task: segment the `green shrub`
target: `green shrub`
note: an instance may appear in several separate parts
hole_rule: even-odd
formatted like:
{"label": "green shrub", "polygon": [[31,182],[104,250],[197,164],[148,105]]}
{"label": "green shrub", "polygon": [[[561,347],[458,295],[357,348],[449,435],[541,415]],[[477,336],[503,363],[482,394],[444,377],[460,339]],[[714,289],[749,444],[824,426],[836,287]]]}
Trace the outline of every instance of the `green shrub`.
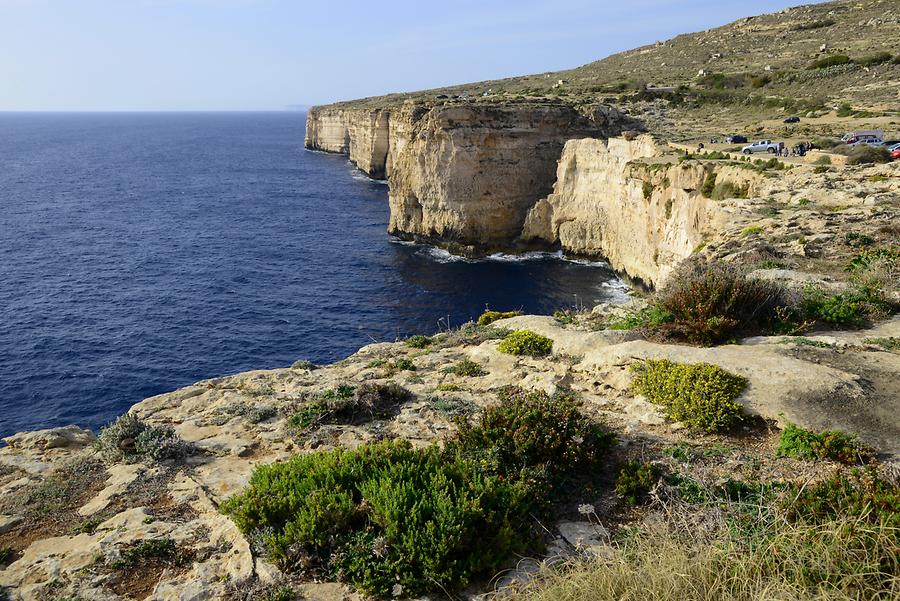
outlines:
{"label": "green shrub", "polygon": [[400,406],[411,399],[412,395],[408,390],[393,382],[383,384],[379,383],[366,382],[357,386],[341,385],[322,394],[320,398],[301,406],[288,420],[288,425],[295,430],[304,430],[322,424],[356,424],[365,423],[377,419],[387,419],[396,414]]}
{"label": "green shrub", "polygon": [[327,390],[322,393],[322,399],[328,401],[352,399],[356,389],[355,385],[345,384],[341,384],[334,388]]}
{"label": "green shrub", "polygon": [[863,310],[860,297],[856,294],[848,293],[833,295],[816,288],[807,288],[804,293],[804,312],[812,318],[835,325],[859,325],[864,319]]}
{"label": "green shrub", "polygon": [[711,172],[706,175],[704,182],[701,187],[701,194],[706,198],[712,198],[715,190],[716,185],[717,175],[715,172]]}
{"label": "green shrub", "polygon": [[298,456],[284,463],[258,467],[244,492],[227,500],[222,507],[243,532],[262,543],[268,556],[287,572],[302,566],[352,584],[366,594],[385,597],[400,589],[405,597],[437,590],[459,590],[473,575],[493,573],[509,555],[526,550],[528,539],[528,513],[532,506],[526,486],[483,473],[473,461],[441,451],[437,446],[417,450],[403,440],[364,445],[353,451],[341,450]]}
{"label": "green shrub", "polygon": [[553,316],[556,321],[563,324],[571,324],[575,323],[576,319],[576,312],[566,309],[568,310],[557,310],[553,312]]}
{"label": "green shrub", "polygon": [[194,452],[193,445],[181,439],[171,426],[164,425],[158,426],[149,425],[135,415],[127,412],[102,429],[95,444],[98,451],[107,461],[118,461],[123,460],[128,462],[149,460],[158,461],[180,459]]}
{"label": "green shrub", "polygon": [[304,430],[317,423],[326,416],[329,412],[327,408],[323,403],[317,402],[313,402],[300,407],[288,420],[288,426],[294,429],[300,430]]}
{"label": "green shrub", "polygon": [[643,196],[645,200],[650,200],[652,196],[655,189],[653,183],[649,181],[644,181],[642,185],[642,190]]}
{"label": "green shrub", "polygon": [[856,63],[863,66],[872,66],[885,63],[891,61],[893,57],[890,52],[883,51],[863,56],[855,60]]}
{"label": "green shrub", "polygon": [[848,64],[852,62],[849,56],[838,54],[837,54],[824,57],[815,61],[809,65],[808,69],[812,70],[815,69],[822,69],[835,66]]}
{"label": "green shrub", "polygon": [[826,480],[815,484],[794,487],[793,494],[788,495],[781,501],[781,506],[789,518],[815,523],[820,523],[843,517],[852,517],[870,523],[882,523],[900,529],[900,488],[896,485],[881,479],[871,467],[855,469],[848,473],[838,473]]}
{"label": "green shrub", "polygon": [[[900,249],[896,248],[881,248],[877,249],[864,249],[853,257],[847,266],[846,271],[851,272],[861,271],[869,268],[876,263],[881,262],[890,267],[900,264]],[[868,242],[864,240],[861,243],[871,243],[872,239],[866,236]]]}
{"label": "green shrub", "polygon": [[143,540],[121,553],[119,558],[112,563],[112,568],[123,570],[131,569],[149,559],[172,559],[176,554],[177,547],[174,540],[169,538]]}
{"label": "green shrub", "polygon": [[463,359],[454,365],[445,369],[446,373],[451,373],[465,377],[478,377],[486,375],[488,373],[478,363],[469,359]]}
{"label": "green shrub", "polygon": [[14,555],[13,549],[8,547],[0,547],[0,566],[3,566],[10,562]]}
{"label": "green shrub", "polygon": [[503,339],[498,346],[498,350],[501,352],[514,355],[525,355],[535,357],[548,355],[552,351],[553,341],[549,338],[528,330],[518,330],[513,332]]}
{"label": "green shrub", "polygon": [[460,391],[461,389],[460,385],[449,383],[441,383],[436,386],[435,390],[441,392],[453,392]]}
{"label": "green shrub", "polygon": [[730,181],[717,183],[712,191],[711,198],[715,200],[720,200],[736,198],[743,199],[749,197],[749,183],[739,186]]}
{"label": "green shrub", "polygon": [[887,163],[891,161],[890,154],[884,146],[874,147],[866,145],[853,147],[849,152],[847,162],[848,165],[854,165],[880,163]]}
{"label": "green shrub", "polygon": [[735,402],[747,384],[746,378],[730,373],[717,366],[705,363],[693,364],[682,364],[663,359],[659,360],[648,360],[643,363],[633,365],[632,370],[634,374],[633,385],[636,390],[646,396],[650,401],[663,407],[668,417],[692,427],[702,429],[709,432],[726,431],[741,419],[742,404]]}
{"label": "green shrub", "polygon": [[832,162],[831,156],[823,155],[818,157],[814,163],[816,165],[831,166]]}
{"label": "green shrub", "polygon": [[655,328],[663,324],[673,322],[673,315],[667,311],[655,305],[652,305],[635,312],[631,312],[619,317],[613,318],[607,325],[608,328],[614,330],[629,330],[641,328]]}
{"label": "green shrub", "polygon": [[782,432],[777,451],[778,456],[792,457],[800,459],[829,459],[846,464],[864,463],[875,457],[872,451],[860,445],[855,437],[838,431],[825,431],[817,433],[797,427],[793,423],[788,423]]}
{"label": "green shrub", "polygon": [[487,310],[478,318],[477,325],[482,326],[487,326],[498,320],[510,318],[518,316],[522,314],[520,311],[509,311],[505,312],[493,311]]}
{"label": "green shrub", "polygon": [[667,285],[657,296],[655,303],[657,307],[671,315],[671,321],[656,328],[663,335],[696,344],[709,345],[726,341],[738,334],[773,330],[781,327],[782,321],[794,311],[793,302],[781,285],[749,277],[741,270],[725,265],[707,265],[695,263],[686,265],[671,276]]}
{"label": "green shrub", "polygon": [[406,340],[406,345],[412,348],[421,349],[425,348],[432,344],[432,339],[426,336],[422,335],[414,335]]}
{"label": "green shrub", "polygon": [[404,371],[416,371],[416,367],[411,359],[404,357],[400,357],[395,359],[392,363],[394,369]]}
{"label": "green shrub", "polygon": [[754,226],[749,226],[741,231],[741,235],[745,237],[762,233],[765,229],[764,226],[758,225],[752,225]]}
{"label": "green shrub", "polygon": [[836,21],[834,19],[826,18],[828,19],[815,20],[796,24],[790,27],[790,31],[806,31],[829,27],[835,25]]}
{"label": "green shrub", "polygon": [[878,337],[874,338],[865,338],[863,343],[877,345],[888,350],[900,350],[900,337]]}
{"label": "green shrub", "polygon": [[550,396],[541,391],[526,391],[517,387],[505,387],[498,392],[500,405],[486,408],[474,423],[460,422],[456,441],[449,445],[465,456],[475,459],[491,473],[500,475],[507,479],[537,479],[555,483],[578,472],[593,472],[606,458],[606,453],[616,439],[607,429],[583,416],[572,398],[565,395]]}
{"label": "green shrub", "polygon": [[816,174],[822,174],[827,172],[830,170],[830,166],[825,164],[819,164],[814,167],[813,172]]}
{"label": "green shrub", "polygon": [[318,369],[318,365],[308,360],[298,360],[291,365],[291,369],[301,369],[310,371]]}
{"label": "green shrub", "polygon": [[625,498],[628,503],[635,505],[644,500],[659,480],[663,471],[657,466],[650,463],[644,463],[637,461],[627,461],[619,471],[616,479],[615,486],[616,491]]}

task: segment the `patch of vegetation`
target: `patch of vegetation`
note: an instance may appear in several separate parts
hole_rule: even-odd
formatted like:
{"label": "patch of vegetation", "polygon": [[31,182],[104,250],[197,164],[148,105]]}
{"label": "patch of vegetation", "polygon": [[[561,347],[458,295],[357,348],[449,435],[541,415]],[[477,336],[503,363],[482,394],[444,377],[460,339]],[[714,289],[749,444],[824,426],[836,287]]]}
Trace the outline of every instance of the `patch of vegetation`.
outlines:
{"label": "patch of vegetation", "polygon": [[636,505],[645,500],[650,492],[658,482],[662,475],[662,469],[651,463],[635,461],[628,461],[620,469],[616,478],[615,487],[616,491],[625,498],[629,504]]}
{"label": "patch of vegetation", "polygon": [[871,344],[879,346],[888,350],[900,350],[900,337],[877,337],[875,338],[866,338],[863,342],[867,344]]}
{"label": "patch of vegetation", "polygon": [[112,563],[113,568],[121,570],[127,570],[149,559],[171,559],[175,557],[177,548],[174,540],[170,538],[161,538],[142,541],[122,552],[119,558]]}
{"label": "patch of vegetation", "polygon": [[18,515],[43,521],[51,519],[57,515],[73,509],[85,494],[91,494],[91,490],[106,479],[106,468],[97,460],[74,459],[65,463],[58,469],[44,476],[41,481],[18,490],[16,495],[8,496],[0,506],[0,514]]}
{"label": "patch of vegetation", "polygon": [[554,311],[553,316],[555,320],[559,323],[564,324],[571,324],[575,323],[577,314],[574,311],[566,309],[567,310],[558,310]]}
{"label": "patch of vegetation", "polygon": [[866,145],[852,147],[849,149],[847,163],[849,165],[871,164],[878,163],[887,163],[891,161],[890,154],[884,146],[874,147]]}
{"label": "patch of vegetation", "polygon": [[[900,487],[882,479],[871,467],[855,469],[847,473],[841,472],[818,484],[795,487],[794,494],[783,498],[782,508],[791,519],[815,523],[820,523],[843,517],[852,517],[863,522],[885,524],[895,529],[900,527]],[[895,544],[897,535],[894,531]]]}
{"label": "patch of vegetation", "polygon": [[486,375],[487,373],[479,363],[466,358],[451,366],[445,369],[446,373],[451,373],[465,377],[478,377]]}
{"label": "patch of vegetation", "polygon": [[[890,248],[864,249],[853,257],[847,266],[846,271],[851,272],[858,272],[869,268],[874,264],[878,262],[882,262],[886,265],[892,267],[900,264],[900,248],[888,247]],[[870,244],[872,239],[867,237]]]}
{"label": "patch of vegetation", "polygon": [[810,460],[817,459],[828,459],[849,465],[867,462],[875,458],[872,450],[860,445],[856,437],[837,431],[825,431],[818,433],[800,428],[794,424],[788,423],[782,432],[777,451],[777,456],[791,457]]}
{"label": "patch of vegetation", "polygon": [[126,413],[101,430],[95,443],[98,451],[107,461],[127,461],[125,462],[176,460],[193,453],[195,449],[193,445],[181,439],[170,425],[149,425],[132,413]]}
{"label": "patch of vegetation", "polygon": [[821,19],[795,24],[790,27],[790,31],[807,31],[830,27],[837,23],[834,19],[827,18],[825,19]]}
{"label": "patch of vegetation", "polygon": [[893,56],[890,52],[882,51],[862,56],[853,61],[864,67],[869,67],[889,62],[892,60]]}
{"label": "patch of vegetation", "polygon": [[355,424],[364,423],[377,419],[386,419],[395,415],[400,406],[411,399],[412,395],[408,390],[393,382],[383,383],[364,382],[358,386],[341,385],[322,394],[320,398],[301,406],[288,420],[288,425],[295,430],[305,430],[321,424]]}
{"label": "patch of vegetation", "polygon": [[705,363],[693,364],[682,364],[663,359],[646,361],[632,366],[634,388],[655,404],[661,405],[669,418],[689,426],[711,432],[727,431],[742,418],[742,405],[734,400],[741,394],[747,383],[744,377],[730,373],[717,366]]}
{"label": "patch of vegetation", "polygon": [[613,318],[607,325],[608,328],[614,330],[630,330],[642,328],[654,328],[673,321],[674,317],[671,313],[655,305],[651,305],[637,311],[633,311],[621,316]]}
{"label": "patch of vegetation", "polygon": [[658,295],[653,304],[673,317],[656,329],[662,336],[686,341],[694,344],[709,345],[724,342],[741,333],[778,331],[794,318],[794,302],[780,285],[749,277],[742,271],[731,266],[696,263],[687,265],[671,276],[666,287]]}
{"label": "patch of vegetation", "polygon": [[393,368],[397,370],[404,371],[416,371],[416,367],[413,361],[406,357],[397,357],[392,363]]}
{"label": "patch of vegetation", "polygon": [[291,369],[300,369],[312,371],[313,370],[318,369],[319,366],[311,361],[307,360],[298,360],[291,365]]}
{"label": "patch of vegetation", "polygon": [[477,325],[482,326],[487,326],[498,320],[512,318],[521,315],[521,311],[506,311],[508,312],[493,311],[487,310],[478,318]]}
{"label": "patch of vegetation", "polygon": [[849,56],[841,54],[834,54],[816,60],[809,65],[808,69],[812,70],[817,69],[825,69],[825,68],[848,64],[853,62]]}
{"label": "patch of vegetation", "polygon": [[817,288],[808,288],[804,294],[804,312],[810,317],[833,325],[844,326],[853,326],[861,324],[864,320],[863,308],[858,295],[850,293],[840,294],[829,294]]}
{"label": "patch of vegetation", "polygon": [[747,227],[741,231],[741,235],[746,237],[759,234],[763,232],[765,228],[761,225],[755,225]]}
{"label": "patch of vegetation", "polygon": [[832,161],[831,156],[823,155],[818,157],[814,163],[815,165],[826,166],[832,166]]}
{"label": "patch of vegetation", "polygon": [[426,348],[432,344],[432,338],[422,335],[414,335],[406,340],[406,345],[412,348],[421,349]]}
{"label": "patch of vegetation", "polygon": [[[845,240],[848,245],[855,247],[865,247],[875,242],[873,238],[865,234],[857,232],[848,232],[845,236]],[[852,271],[852,268],[848,268],[848,271]]]}
{"label": "patch of vegetation", "polygon": [[778,342],[781,344],[792,344],[820,348],[830,349],[835,348],[836,345],[801,336],[790,336]]}
{"label": "patch of vegetation", "polygon": [[816,174],[822,174],[828,172],[830,169],[830,165],[820,164],[814,167],[813,172]]}
{"label": "patch of vegetation", "polygon": [[474,403],[463,399],[453,398],[433,397],[429,399],[429,403],[433,409],[451,417],[464,418],[474,413],[477,407]]}
{"label": "patch of vegetation", "polygon": [[498,351],[513,355],[525,355],[535,357],[545,356],[551,353],[553,345],[553,341],[549,338],[528,330],[518,330],[513,332],[503,339],[498,346]]}
{"label": "patch of vegetation", "polygon": [[257,405],[240,402],[234,402],[225,405],[217,409],[215,416],[209,421],[214,425],[222,425],[235,417],[243,417],[251,423],[258,423],[269,419],[275,416],[277,412],[274,407],[266,405]]}
{"label": "patch of vegetation", "polygon": [[464,423],[458,436],[442,448],[436,445],[415,450],[407,441],[389,441],[364,445],[354,450],[337,450],[296,456],[287,462],[257,467],[246,490],[223,503],[222,508],[268,557],[285,571],[303,571],[348,582],[371,596],[414,596],[436,591],[453,592],[465,586],[474,575],[492,575],[511,555],[525,552],[533,538],[533,516],[544,516],[545,502],[552,494],[550,483],[602,461],[613,436],[579,414],[573,402],[533,394],[508,392],[497,407],[486,410],[475,424]]}
{"label": "patch of vegetation", "polygon": [[6,547],[0,547],[0,566],[4,566],[10,562],[14,555],[13,549]]}
{"label": "patch of vegetation", "polygon": [[736,199],[744,199],[749,197],[749,192],[750,186],[748,182],[743,185],[737,185],[730,181],[716,183],[710,198],[715,200]]}
{"label": "patch of vegetation", "polygon": [[706,198],[713,198],[714,193],[716,186],[717,175],[714,171],[707,174],[705,179],[701,187],[701,194]]}
{"label": "patch of vegetation", "polygon": [[453,392],[460,391],[461,389],[460,385],[449,383],[441,383],[436,386],[435,390],[441,392]]}
{"label": "patch of vegetation", "polygon": [[650,200],[654,192],[655,188],[652,182],[648,181],[644,181],[642,185],[642,190],[643,196],[645,200]]}

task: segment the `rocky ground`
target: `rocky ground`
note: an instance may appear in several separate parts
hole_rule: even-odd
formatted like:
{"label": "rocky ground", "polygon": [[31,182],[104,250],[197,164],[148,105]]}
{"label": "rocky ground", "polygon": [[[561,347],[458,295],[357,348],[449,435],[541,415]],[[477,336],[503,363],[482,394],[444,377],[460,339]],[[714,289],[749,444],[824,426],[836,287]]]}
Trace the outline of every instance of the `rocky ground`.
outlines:
{"label": "rocky ground", "polygon": [[[372,344],[337,364],[319,367],[300,362],[290,368],[250,372],[206,381],[138,403],[131,411],[149,424],[172,425],[179,436],[196,448],[180,461],[109,462],[94,446],[95,435],[74,426],[7,437],[0,459],[0,549],[8,549],[0,579],[12,599],[244,599],[285,577],[261,557],[217,505],[245,486],[255,466],[316,449],[352,446],[397,436],[424,446],[453,432],[456,420],[495,402],[497,389],[509,385],[548,391],[569,390],[581,400],[584,413],[606,422],[620,434],[620,458],[663,457],[705,482],[732,477],[796,480],[828,473],[833,466],[774,457],[779,424],[787,420],[811,429],[833,428],[857,433],[890,463],[900,454],[900,428],[895,417],[900,409],[900,353],[876,341],[900,338],[900,319],[895,318],[868,329],[812,333],[804,337],[759,337],[711,349],[648,342],[635,332],[606,330],[603,326],[624,308],[604,306],[571,317],[521,316],[499,321],[487,328],[473,326],[436,336],[418,349],[405,342]],[[761,416],[727,436],[699,435],[665,419],[659,408],[631,390],[629,365],[644,358],[670,358],[686,362],[708,361],[747,378],[750,384],[740,399],[749,414]],[[571,555],[602,547],[610,531],[635,518],[634,511],[609,489],[559,508],[557,524],[548,525],[548,557]],[[326,398],[363,383],[397,383],[413,394],[383,419],[360,419],[348,424],[306,425],[293,418],[315,399]],[[518,357],[497,352],[500,328],[533,330],[554,340],[553,353],[545,358]],[[354,599],[355,594],[340,583],[293,583],[304,599]],[[472,588],[472,596],[525,576],[542,558],[510,563],[510,572]],[[473,376],[451,373],[464,359],[479,365]],[[578,505],[592,505],[592,516],[578,513]]]}

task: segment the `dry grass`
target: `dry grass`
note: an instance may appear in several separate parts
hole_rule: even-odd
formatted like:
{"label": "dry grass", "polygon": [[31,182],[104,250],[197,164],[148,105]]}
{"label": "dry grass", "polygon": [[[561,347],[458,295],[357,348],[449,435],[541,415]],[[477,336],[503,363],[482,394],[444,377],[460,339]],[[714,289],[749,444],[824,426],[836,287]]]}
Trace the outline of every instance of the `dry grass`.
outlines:
{"label": "dry grass", "polygon": [[721,531],[711,538],[693,531],[674,531],[669,527],[661,527],[634,537],[612,548],[608,556],[569,564],[562,569],[546,573],[524,590],[509,597],[514,601],[671,601],[805,601],[809,600],[834,601],[897,599],[900,594],[900,576],[898,572],[898,530],[886,525],[871,525],[851,518],[816,526],[780,522],[768,536],[752,542]]}

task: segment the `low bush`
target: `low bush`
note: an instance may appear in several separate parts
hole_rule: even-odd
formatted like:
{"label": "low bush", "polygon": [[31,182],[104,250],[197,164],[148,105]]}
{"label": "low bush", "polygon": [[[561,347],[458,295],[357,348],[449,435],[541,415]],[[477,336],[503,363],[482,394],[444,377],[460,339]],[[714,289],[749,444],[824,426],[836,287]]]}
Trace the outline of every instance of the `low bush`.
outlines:
{"label": "low bush", "polygon": [[868,338],[864,339],[864,343],[876,345],[888,350],[900,350],[900,337],[878,337],[874,338]]}
{"label": "low bush", "polygon": [[177,549],[174,539],[168,538],[163,538],[161,539],[153,539],[141,541],[135,545],[123,551],[118,558],[112,564],[112,568],[124,570],[130,569],[143,562],[149,559],[171,559],[175,557]]}
{"label": "low bush", "polygon": [[831,166],[832,162],[831,156],[823,155],[818,157],[814,163],[815,165],[826,166]]}
{"label": "low bush", "polygon": [[420,349],[424,349],[432,344],[432,339],[426,336],[422,335],[414,335],[406,340],[406,345],[412,348]]}
{"label": "low bush", "polygon": [[[900,248],[888,247],[890,248],[865,249],[855,255],[851,260],[847,266],[846,271],[851,272],[856,272],[868,269],[878,262],[883,263],[887,266],[892,268],[900,265]],[[861,244],[871,243],[872,239],[867,235]]]}
{"label": "low bush", "polygon": [[460,422],[456,441],[450,445],[464,455],[478,460],[491,473],[500,475],[508,479],[538,479],[558,483],[562,479],[577,472],[590,472],[599,466],[615,439],[607,429],[582,415],[572,397],[564,395],[550,396],[541,391],[526,391],[517,387],[507,387],[499,390],[500,405],[485,409],[474,423]]}
{"label": "low bush", "polygon": [[651,305],[638,311],[630,312],[618,317],[613,318],[607,325],[608,328],[614,330],[630,330],[644,328],[652,329],[662,325],[673,321],[674,317],[671,313],[655,305]]}
{"label": "low bush", "polygon": [[180,438],[171,426],[163,425],[149,425],[132,413],[126,413],[101,430],[95,445],[100,454],[108,461],[125,461],[129,462],[150,460],[154,461],[175,460],[182,458],[194,452],[194,446]]}
{"label": "low bush", "polygon": [[655,404],[661,405],[669,418],[689,426],[711,432],[727,431],[742,418],[742,405],[735,401],[747,384],[746,378],[730,373],[717,366],[705,363],[693,364],[675,363],[665,359],[659,360],[652,359],[632,366],[634,388]]}
{"label": "low bush", "polygon": [[534,518],[543,516],[544,502],[552,494],[549,484],[574,469],[599,464],[613,436],[580,415],[571,401],[521,392],[506,391],[499,406],[487,410],[475,424],[463,423],[459,436],[442,447],[416,448],[404,440],[366,444],[352,451],[338,450],[301,455],[282,463],[257,467],[246,490],[222,503],[222,508],[263,554],[285,571],[304,571],[315,576],[348,582],[367,595],[382,597],[410,597],[432,592],[448,593],[461,589],[476,575],[490,576],[514,554],[526,552],[533,537]]}
{"label": "low bush", "polygon": [[411,359],[404,357],[399,357],[394,360],[391,364],[394,369],[402,371],[416,371],[416,367],[414,363]]}
{"label": "low bush", "polygon": [[867,55],[865,55],[853,61],[862,66],[873,66],[889,62],[894,58],[890,52],[882,51]]}
{"label": "low bush", "polygon": [[835,54],[824,57],[813,62],[809,65],[808,69],[812,70],[815,69],[822,69],[835,66],[848,64],[853,62],[849,56],[840,54]]}
{"label": "low bush", "polygon": [[671,276],[665,288],[659,292],[654,303],[658,308],[671,316],[671,320],[656,329],[663,335],[696,344],[709,345],[724,342],[739,334],[773,331],[781,328],[786,316],[793,312],[795,303],[781,285],[762,280],[750,278],[741,270],[727,265],[715,265],[709,266],[696,262],[685,266]]}
{"label": "low bush", "polygon": [[861,324],[864,320],[864,315],[860,297],[854,293],[830,294],[816,288],[808,288],[804,293],[803,305],[805,314],[814,319],[838,326],[853,326]]}
{"label": "low bush", "polygon": [[[816,523],[820,523],[844,517],[851,517],[870,523],[884,523],[896,529],[900,528],[900,489],[896,484],[882,479],[873,468],[856,468],[848,473],[838,473],[823,481],[816,484],[795,486],[793,492],[782,499],[781,507],[789,519]],[[894,530],[895,544],[900,543],[900,532]]]}
{"label": "low bush", "polygon": [[469,359],[463,359],[454,365],[445,369],[446,373],[451,373],[465,377],[478,377],[486,375],[488,372],[478,363]]}
{"label": "low bush", "polygon": [[830,459],[848,465],[867,462],[874,458],[874,453],[860,444],[855,437],[838,431],[825,431],[818,433],[800,428],[794,424],[788,423],[781,434],[777,451],[778,456],[792,457],[800,459]]}
{"label": "low bush", "polygon": [[393,382],[383,383],[364,382],[358,386],[341,385],[324,393],[318,398],[301,406],[288,420],[288,425],[295,430],[305,430],[321,424],[356,424],[365,423],[377,419],[387,419],[395,415],[401,405],[411,399],[412,395],[408,390]]}
{"label": "low bush", "polygon": [[525,355],[535,357],[545,356],[551,353],[553,345],[553,341],[549,338],[528,330],[518,330],[511,333],[499,343],[498,350],[501,352],[514,355]]}
{"label": "low bush", "polygon": [[891,161],[890,154],[886,148],[882,146],[878,147],[874,147],[866,145],[852,147],[847,154],[848,157],[847,162],[848,165],[854,165],[880,163],[887,163]]}
{"label": "low bush", "polygon": [[715,172],[711,172],[707,174],[705,179],[701,187],[701,194],[706,198],[712,198],[716,187],[717,174]]}
{"label": "low bush", "polygon": [[493,311],[487,310],[478,318],[477,325],[482,326],[487,326],[498,320],[510,318],[518,316],[522,314],[520,311],[509,311],[505,312]]}
{"label": "low bush", "polygon": [[662,475],[662,470],[654,464],[635,461],[627,461],[619,471],[615,483],[615,489],[621,495],[632,505],[636,505],[644,500],[657,483]]}

